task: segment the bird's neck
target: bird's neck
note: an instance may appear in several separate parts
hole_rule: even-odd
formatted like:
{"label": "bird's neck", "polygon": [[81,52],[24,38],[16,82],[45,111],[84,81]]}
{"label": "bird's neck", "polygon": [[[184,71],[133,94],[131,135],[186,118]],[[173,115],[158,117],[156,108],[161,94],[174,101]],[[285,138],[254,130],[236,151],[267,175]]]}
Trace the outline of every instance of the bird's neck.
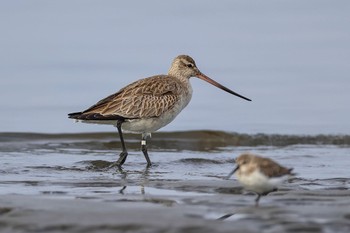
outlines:
{"label": "bird's neck", "polygon": [[189,78],[183,75],[182,75],[178,72],[172,72],[172,69],[170,69],[168,73],[168,76],[179,81],[182,85],[184,89],[182,90],[184,90],[183,94],[187,95],[192,96],[192,87],[190,83]]}
{"label": "bird's neck", "polygon": [[174,72],[171,68],[168,73],[168,75],[173,77],[177,79],[183,83],[187,85],[188,85],[189,81],[189,78],[191,77],[188,77],[177,71]]}

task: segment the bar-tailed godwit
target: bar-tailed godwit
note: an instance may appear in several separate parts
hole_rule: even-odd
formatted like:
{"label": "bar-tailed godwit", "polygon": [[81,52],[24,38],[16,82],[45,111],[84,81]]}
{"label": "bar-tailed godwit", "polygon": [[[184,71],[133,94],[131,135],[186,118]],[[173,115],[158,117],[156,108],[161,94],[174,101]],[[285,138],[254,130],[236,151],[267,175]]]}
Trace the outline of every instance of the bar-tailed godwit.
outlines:
{"label": "bar-tailed godwit", "polygon": [[122,151],[117,162],[118,167],[123,165],[127,157],[128,153],[124,142],[123,131],[142,134],[141,147],[143,153],[147,161],[147,165],[150,166],[151,162],[148,155],[146,144],[146,140],[149,135],[168,124],[187,106],[192,96],[192,88],[189,79],[192,77],[197,77],[229,93],[249,101],[249,99],[236,93],[204,75],[197,67],[194,60],[190,56],[184,55],[180,55],[174,59],[167,75],[158,75],[139,80],[128,85],[117,92],[101,100],[94,105],[84,111],[68,114],[70,118],[87,123],[108,124],[116,126],[119,134],[122,146]]}
{"label": "bar-tailed godwit", "polygon": [[248,153],[245,153],[236,158],[235,162],[237,166],[227,177],[227,179],[231,177],[235,172],[239,182],[243,185],[246,190],[256,193],[257,197],[254,202],[258,207],[261,196],[267,195],[269,193],[277,190],[278,186],[295,174],[292,173],[293,168],[286,168],[280,165],[271,159],[262,157]]}

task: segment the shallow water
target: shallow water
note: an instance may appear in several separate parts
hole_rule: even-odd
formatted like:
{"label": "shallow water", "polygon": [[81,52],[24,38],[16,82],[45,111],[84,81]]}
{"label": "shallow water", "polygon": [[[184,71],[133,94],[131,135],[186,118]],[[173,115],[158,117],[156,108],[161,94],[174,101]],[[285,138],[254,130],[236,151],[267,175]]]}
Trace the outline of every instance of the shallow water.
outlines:
{"label": "shallow water", "polygon": [[[4,194],[13,192],[18,193],[30,193],[51,192],[44,188],[48,183],[53,192],[68,189],[66,194],[79,195],[79,191],[75,191],[73,182],[90,181],[99,183],[111,180],[111,188],[115,188],[114,181],[140,183],[150,180],[221,180],[233,167],[234,158],[240,154],[248,151],[275,159],[285,166],[294,167],[297,174],[298,186],[308,189],[315,189],[320,188],[324,185],[329,188],[329,182],[347,189],[349,184],[341,179],[350,178],[348,170],[350,162],[346,159],[350,152],[350,137],[325,135],[310,136],[266,135],[253,135],[229,133],[218,131],[190,131],[174,133],[156,133],[149,141],[149,153],[154,165],[150,168],[146,168],[145,160],[140,149],[139,137],[131,134],[126,135],[129,154],[127,161],[122,169],[118,170],[113,164],[117,159],[120,148],[120,142],[117,134],[103,133],[77,134],[60,134],[4,133],[0,134],[1,149],[0,154],[2,163],[1,180],[5,185],[0,192]],[[14,186],[13,191],[9,183]],[[69,187],[64,187],[66,182]]]}
{"label": "shallow water", "polygon": [[[120,145],[117,134],[103,133],[77,134],[38,134],[4,133],[0,134],[0,157],[2,164],[0,171],[0,194],[6,199],[8,195],[43,198],[48,208],[58,200],[72,201],[77,200],[85,201],[85,205],[92,205],[96,202],[103,203],[110,203],[118,209],[121,203],[132,206],[132,203],[146,204],[150,210],[163,206],[176,212],[173,217],[178,215],[191,219],[198,219],[224,222],[218,229],[226,232],[225,224],[245,224],[247,232],[254,232],[257,228],[264,227],[267,232],[292,232],[296,230],[319,232],[345,232],[349,229],[350,203],[350,184],[349,161],[350,145],[349,136],[325,136],[252,135],[210,131],[188,131],[180,132],[154,134],[149,143],[149,154],[154,165],[147,169],[145,160],[140,150],[139,137],[134,135],[126,135],[130,155],[121,170],[112,165],[117,158]],[[253,208],[254,196],[245,194],[235,179],[225,180],[224,178],[233,168],[234,158],[240,154],[248,151],[269,157],[288,167],[293,167],[297,175],[278,191],[262,198],[260,209]],[[196,230],[206,232],[210,230],[210,226],[203,226]],[[179,226],[174,226],[175,233],[184,229]],[[10,208],[12,212],[18,209],[14,203]],[[16,226],[10,224],[6,219],[7,226],[11,229]],[[54,222],[50,225],[59,226],[64,223]],[[82,225],[76,224],[79,230],[85,229]],[[36,213],[35,207],[29,206],[30,210]],[[163,229],[157,225],[152,230]],[[101,231],[105,228],[94,226]],[[186,227],[194,227],[189,222]],[[21,227],[24,232],[29,228]],[[0,207],[9,205],[0,203]],[[136,217],[135,222],[142,221]]]}
{"label": "shallow water", "polygon": [[[139,2],[137,8],[133,2],[109,1],[102,3],[81,0],[48,2],[39,1],[0,1],[0,25],[2,29],[0,61],[0,162],[0,231],[7,232],[205,232],[287,232],[350,232],[349,174],[350,134],[349,114],[350,32],[350,2],[345,0],[275,1],[209,1]],[[191,79],[194,92],[189,106],[170,124],[162,129],[163,133],[155,133],[149,143],[150,157],[154,165],[147,170],[142,152],[140,152],[140,135],[127,135],[127,144],[130,154],[123,170],[112,166],[121,148],[116,130],[109,126],[75,124],[67,118],[67,113],[82,110],[133,81],[153,75],[166,73],[173,58],[184,53],[192,56],[202,72],[253,101],[247,102],[232,96],[196,79]],[[262,198],[260,209],[253,206],[254,196],[244,193],[235,179],[227,180],[222,179],[232,170],[234,158],[247,151],[270,157],[288,167],[292,167],[298,175],[278,191]],[[98,131],[103,133],[76,133]]]}

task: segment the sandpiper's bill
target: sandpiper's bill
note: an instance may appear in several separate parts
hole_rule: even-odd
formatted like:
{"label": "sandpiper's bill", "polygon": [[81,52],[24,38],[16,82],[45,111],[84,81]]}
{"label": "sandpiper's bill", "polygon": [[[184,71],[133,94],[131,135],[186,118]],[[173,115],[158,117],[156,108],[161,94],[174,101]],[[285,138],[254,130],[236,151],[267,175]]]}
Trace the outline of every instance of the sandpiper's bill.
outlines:
{"label": "sandpiper's bill", "polygon": [[188,104],[192,96],[192,88],[189,79],[192,77],[196,77],[205,81],[231,94],[249,101],[251,100],[236,93],[206,76],[198,69],[193,59],[187,55],[180,55],[174,59],[167,75],[158,75],[139,80],[128,85],[117,92],[101,100],[86,110],[81,112],[72,113],[68,114],[70,118],[87,123],[107,124],[114,125],[118,130],[122,146],[122,151],[116,164],[120,166],[125,163],[128,153],[125,145],[122,131],[142,134],[141,149],[147,161],[147,165],[150,166],[151,162],[148,155],[146,144],[146,140],[149,135],[154,132],[170,123]]}
{"label": "sandpiper's bill", "polygon": [[280,165],[271,159],[248,153],[244,153],[235,159],[236,167],[227,177],[228,180],[231,176],[235,173],[238,180],[243,186],[245,190],[253,192],[257,194],[255,201],[256,206],[258,206],[261,196],[266,195],[271,192],[276,191],[279,185],[280,185],[294,175],[292,172],[293,168],[287,168]]}

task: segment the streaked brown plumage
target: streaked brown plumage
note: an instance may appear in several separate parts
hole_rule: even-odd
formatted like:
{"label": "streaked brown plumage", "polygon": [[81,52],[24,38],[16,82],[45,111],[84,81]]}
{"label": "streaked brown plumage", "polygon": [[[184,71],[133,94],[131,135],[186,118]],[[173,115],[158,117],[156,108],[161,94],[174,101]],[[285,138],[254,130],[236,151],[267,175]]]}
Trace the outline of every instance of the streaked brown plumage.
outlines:
{"label": "streaked brown plumage", "polygon": [[239,156],[235,161],[237,166],[227,177],[227,178],[231,177],[235,172],[239,182],[249,191],[257,193],[256,204],[257,206],[261,196],[277,190],[277,188],[283,181],[287,180],[290,176],[294,175],[292,172],[293,168],[287,168],[280,165],[271,159],[248,153],[244,153]]}
{"label": "streaked brown plumage", "polygon": [[[291,174],[292,169],[286,168],[280,165],[271,159],[269,158],[262,157],[248,153],[245,153],[241,155],[236,159],[236,164],[239,166],[243,166],[249,164],[249,166],[246,173],[249,174],[255,170],[255,169],[259,169],[264,175],[270,178],[275,177],[280,177],[286,175]],[[239,170],[238,172],[243,172]]]}
{"label": "streaked brown plumage", "polygon": [[158,117],[168,110],[172,109],[182,96],[182,91],[186,89],[184,85],[176,79],[174,79],[166,75],[159,75],[139,80],[123,88],[118,92],[103,99],[83,112],[75,119],[90,120],[109,120],[118,119],[118,116],[130,119],[149,118]]}
{"label": "streaked brown plumage", "polygon": [[192,96],[192,88],[189,81],[190,77],[196,77],[208,82],[229,93],[249,101],[251,100],[240,95],[225,87],[201,73],[192,58],[186,55],[180,55],[174,59],[167,75],[158,75],[143,79],[137,81],[128,85],[117,92],[101,100],[94,105],[84,111],[69,114],[69,118],[75,119],[86,123],[109,124],[116,126],[119,133],[123,149],[117,162],[118,165],[122,165],[125,161],[128,154],[125,145],[123,137],[122,130],[134,133],[142,133],[142,150],[147,161],[148,166],[151,165],[146,146],[146,140],[147,136],[168,124],[176,117],[189,102]]}

